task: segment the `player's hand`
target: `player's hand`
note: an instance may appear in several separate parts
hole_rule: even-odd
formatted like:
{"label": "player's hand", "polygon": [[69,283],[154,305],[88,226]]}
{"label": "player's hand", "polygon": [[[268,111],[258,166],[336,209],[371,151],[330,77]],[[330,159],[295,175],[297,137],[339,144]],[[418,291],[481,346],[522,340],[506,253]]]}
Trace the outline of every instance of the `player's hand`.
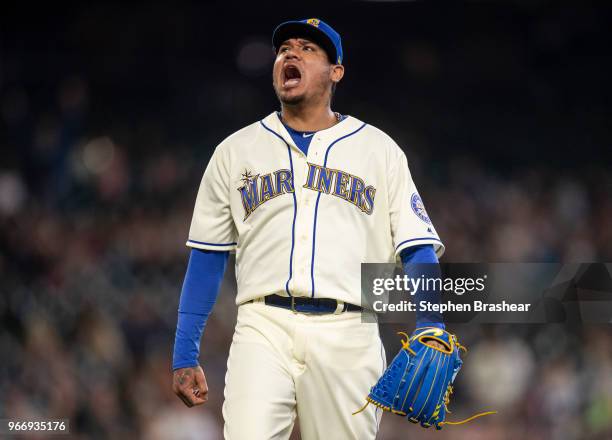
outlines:
{"label": "player's hand", "polygon": [[428,341],[428,345],[432,346],[441,350],[445,350],[446,348],[440,343],[436,341],[430,340],[432,341]]}
{"label": "player's hand", "polygon": [[179,369],[175,370],[173,374],[173,390],[178,397],[189,407],[200,405],[208,400],[208,389],[205,376],[202,368],[199,366]]}

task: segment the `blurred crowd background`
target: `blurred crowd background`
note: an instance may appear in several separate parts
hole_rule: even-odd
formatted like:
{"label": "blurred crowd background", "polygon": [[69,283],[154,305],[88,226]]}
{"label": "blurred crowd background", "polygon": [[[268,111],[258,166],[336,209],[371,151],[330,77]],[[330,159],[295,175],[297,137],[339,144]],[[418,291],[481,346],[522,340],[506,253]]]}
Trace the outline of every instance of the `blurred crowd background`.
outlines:
{"label": "blurred crowd background", "polygon": [[[234,273],[231,264],[203,340],[202,358],[210,390],[209,404],[189,410],[171,392],[171,355],[179,294],[188,254],[185,243],[199,181],[214,147],[229,134],[279,108],[271,86],[271,31],[282,20],[318,16],[332,24],[343,36],[347,74],[337,92],[333,109],[357,117],[388,132],[406,151],[415,181],[447,250],[443,262],[573,262],[612,261],[612,201],[610,7],[584,2],[567,5],[535,1],[459,2],[444,6],[430,2],[364,2],[307,9],[293,5],[241,6],[230,8],[196,3],[135,5],[99,2],[32,10],[30,6],[7,6],[0,22],[0,418],[70,418],[73,439],[221,439],[221,408],[226,361],[236,315]],[[453,418],[492,408],[500,414],[439,432],[421,429],[396,416],[384,415],[379,439],[612,439],[612,326],[527,325],[453,326],[470,350],[456,386]],[[382,328],[389,358],[398,349],[395,328]]]}

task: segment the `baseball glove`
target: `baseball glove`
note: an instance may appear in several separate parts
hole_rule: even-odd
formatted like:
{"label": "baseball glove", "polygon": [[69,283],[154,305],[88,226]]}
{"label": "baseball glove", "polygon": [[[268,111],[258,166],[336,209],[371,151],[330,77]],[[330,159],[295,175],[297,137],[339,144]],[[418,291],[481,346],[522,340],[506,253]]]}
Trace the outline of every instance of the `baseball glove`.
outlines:
{"label": "baseball glove", "polygon": [[409,338],[406,333],[400,332],[406,339],[402,339],[402,348],[379,380],[371,389],[365,406],[354,414],[362,411],[370,403],[398,415],[406,417],[412,422],[427,428],[433,425],[439,430],[446,424],[460,424],[492,412],[481,413],[460,422],[450,422],[445,420],[453,389],[452,384],[463,363],[460,357],[460,351],[467,351],[458,341],[456,336],[436,327],[417,328]]}

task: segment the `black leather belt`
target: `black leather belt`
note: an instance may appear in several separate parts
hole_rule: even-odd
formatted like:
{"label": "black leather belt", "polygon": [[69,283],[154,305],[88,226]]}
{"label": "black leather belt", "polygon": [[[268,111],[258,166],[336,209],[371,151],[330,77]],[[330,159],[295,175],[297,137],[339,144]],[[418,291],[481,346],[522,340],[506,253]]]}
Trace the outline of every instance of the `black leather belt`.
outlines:
{"label": "black leather belt", "polygon": [[[309,313],[335,313],[339,303],[335,299],[323,298],[293,297],[286,297],[278,295],[269,295],[264,297],[264,301],[266,305],[274,306],[288,309],[296,312]],[[354,311],[363,311],[362,307],[349,303],[345,303],[341,311],[341,312]]]}

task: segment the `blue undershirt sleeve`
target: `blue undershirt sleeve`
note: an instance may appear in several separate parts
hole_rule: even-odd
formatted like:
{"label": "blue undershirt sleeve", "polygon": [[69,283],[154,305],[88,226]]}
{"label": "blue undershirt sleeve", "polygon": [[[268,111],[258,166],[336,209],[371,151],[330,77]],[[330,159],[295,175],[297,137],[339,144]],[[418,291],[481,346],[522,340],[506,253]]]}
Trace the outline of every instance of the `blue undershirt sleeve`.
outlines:
{"label": "blue undershirt sleeve", "polygon": [[196,249],[192,249],[182,288],[179,305],[173,357],[173,370],[189,367],[198,366],[200,340],[208,318],[216,301],[228,260],[229,252],[211,251]]}
{"label": "blue undershirt sleeve", "polygon": [[[405,273],[411,278],[440,278],[441,274],[439,263],[432,244],[426,245],[413,246],[403,250],[400,254]],[[420,289],[414,294],[414,302],[417,308],[416,317],[416,327],[432,327],[445,328],[441,312],[431,311],[421,311],[419,306],[422,302],[426,302],[439,304],[441,300],[441,293],[439,290],[433,291],[423,291]]]}

